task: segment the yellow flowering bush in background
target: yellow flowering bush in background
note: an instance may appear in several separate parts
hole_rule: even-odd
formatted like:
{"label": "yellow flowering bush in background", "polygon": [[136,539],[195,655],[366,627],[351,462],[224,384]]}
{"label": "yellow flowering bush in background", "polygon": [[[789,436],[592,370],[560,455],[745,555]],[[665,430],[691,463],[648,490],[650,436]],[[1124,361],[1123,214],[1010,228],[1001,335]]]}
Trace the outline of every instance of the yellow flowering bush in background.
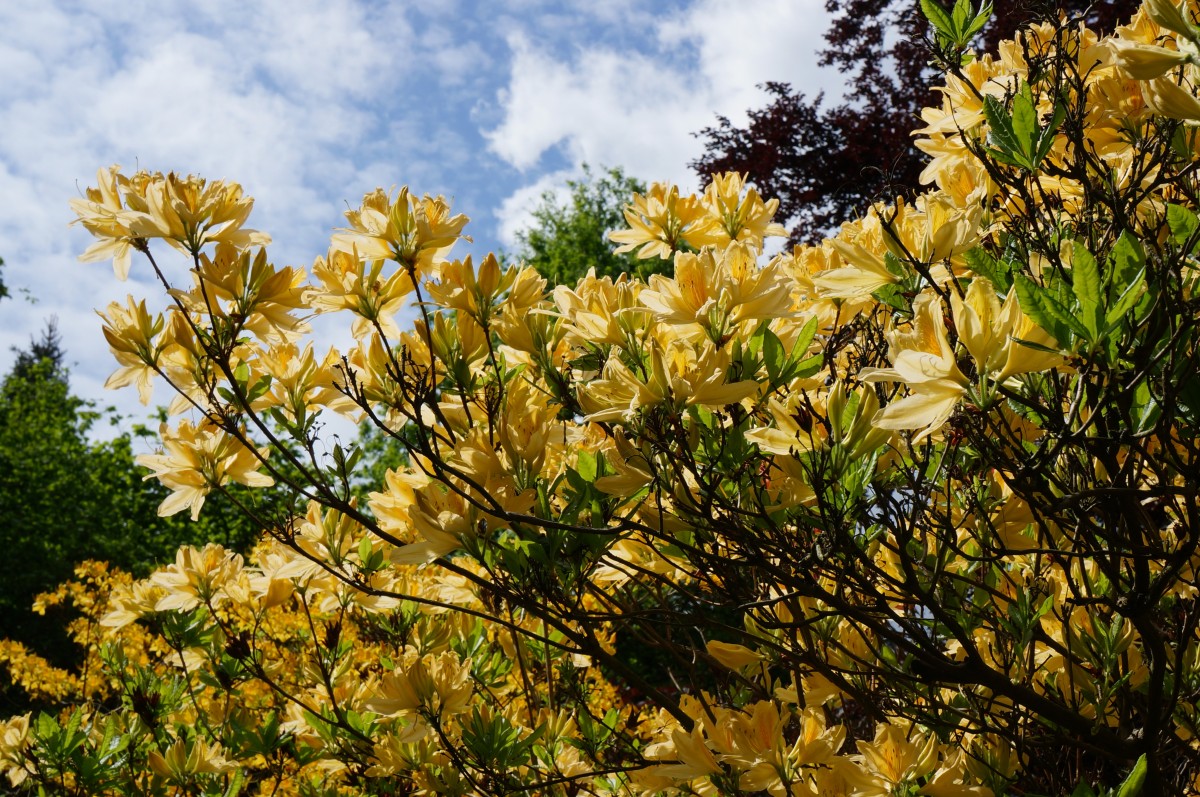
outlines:
{"label": "yellow flowering bush in background", "polygon": [[[596,278],[551,287],[529,267],[451,257],[468,221],[440,198],[379,190],[367,195],[308,273],[269,263],[266,234],[247,227],[252,202],[235,183],[107,168],[73,209],[98,241],[83,259],[112,260],[119,278],[144,261],[164,287],[162,307],[112,304],[101,316],[118,364],[111,386],[135,385],[146,402],[158,376],[176,393],[159,452],[141,460],[172,492],[159,511],[202,513],[205,497],[232,484],[292,487],[292,513],[243,504],[265,535],[248,557],[214,546],[180,549],[175,563],[138,582],[94,564],[45,601],[73,602],[83,613],[72,630],[88,654],[81,672],[57,674],[10,644],[0,654],[15,683],[57,708],[4,723],[0,763],[13,789],[72,794],[442,794],[825,795],[1176,794],[1200,790],[1200,582],[1200,352],[1197,8],[1151,0],[1128,25],[1102,39],[1069,19],[1035,26],[989,55],[967,49],[988,11],[923,3],[946,76],[940,106],[926,109],[915,141],[930,157],[924,194],[872,206],[820,245],[764,256],[777,204],[729,173],[693,196],[661,183],[634,197],[611,240],[640,257],[673,261],[673,276]],[[374,424],[403,449],[405,464],[356,499],[357,449],[319,436],[333,415]],[[318,312],[344,315],[357,342],[347,350],[316,351],[305,320]],[[187,260],[159,261],[158,238]]]}

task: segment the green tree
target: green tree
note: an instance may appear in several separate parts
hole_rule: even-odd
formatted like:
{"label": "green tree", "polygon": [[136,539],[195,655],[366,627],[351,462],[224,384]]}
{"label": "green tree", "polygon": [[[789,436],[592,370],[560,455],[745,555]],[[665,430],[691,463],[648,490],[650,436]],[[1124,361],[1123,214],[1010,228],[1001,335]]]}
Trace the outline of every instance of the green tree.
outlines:
{"label": "green tree", "polygon": [[574,284],[593,267],[598,276],[616,277],[623,273],[645,277],[652,273],[662,273],[670,267],[667,261],[639,260],[633,253],[617,254],[608,239],[609,232],[627,227],[622,209],[634,193],[645,193],[646,185],[615,167],[595,173],[584,163],[582,179],[567,181],[570,196],[564,203],[554,191],[545,191],[533,213],[534,225],[518,234],[519,247],[513,255],[515,259],[523,259],[553,284]]}
{"label": "green tree", "polygon": [[75,564],[85,559],[100,559],[136,573],[147,573],[156,565],[171,558],[180,544],[215,540],[235,548],[246,548],[260,532],[230,501],[213,500],[212,514],[193,524],[182,517],[158,518],[156,509],[168,492],[155,480],[143,481],[144,469],[135,464],[134,441],[128,433],[97,443],[88,434],[106,416],[92,403],[71,393],[64,351],[53,319],[39,339],[31,340],[28,349],[18,351],[13,367],[0,385],[0,518],[0,548],[6,552],[6,571],[0,582],[0,638],[15,639],[58,661],[75,655],[61,631],[61,618],[44,618],[30,611],[35,596],[69,577]]}

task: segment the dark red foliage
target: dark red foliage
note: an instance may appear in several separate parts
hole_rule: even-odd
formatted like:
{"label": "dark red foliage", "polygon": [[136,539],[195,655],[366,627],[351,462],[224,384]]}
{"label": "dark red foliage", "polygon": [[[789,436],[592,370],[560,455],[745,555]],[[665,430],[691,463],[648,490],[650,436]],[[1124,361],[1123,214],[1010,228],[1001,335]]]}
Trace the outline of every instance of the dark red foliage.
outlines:
{"label": "dark red foliage", "polygon": [[[767,107],[750,111],[747,127],[736,127],[725,117],[697,134],[705,139],[706,153],[691,165],[703,179],[724,171],[746,172],[763,195],[780,199],[779,217],[790,223],[792,242],[816,241],[877,199],[917,190],[925,156],[912,145],[912,131],[919,126],[919,109],[937,101],[931,88],[938,74],[929,66],[930,54],[924,44],[928,29],[913,0],[827,0],[827,9],[834,14],[821,63],[849,75],[847,99],[836,107],[822,108],[822,95],[812,98],[784,83],[767,83],[763,87],[772,98]],[[1095,31],[1108,31],[1127,20],[1140,4],[1134,0],[1064,0],[1058,3],[1041,0],[996,1],[992,20],[981,35],[980,47],[986,52],[1030,22],[1060,13],[1084,17]]]}

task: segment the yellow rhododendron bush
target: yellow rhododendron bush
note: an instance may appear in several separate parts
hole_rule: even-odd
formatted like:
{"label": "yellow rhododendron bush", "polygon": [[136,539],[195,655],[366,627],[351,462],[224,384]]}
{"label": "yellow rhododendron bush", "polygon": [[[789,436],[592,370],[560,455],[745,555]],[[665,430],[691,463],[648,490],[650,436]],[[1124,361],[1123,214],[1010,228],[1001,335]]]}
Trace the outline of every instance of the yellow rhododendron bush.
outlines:
{"label": "yellow rhododendron bush", "polygon": [[[76,794],[439,794],[825,795],[1180,794],[1200,790],[1200,555],[1200,223],[1197,219],[1200,39],[1195,6],[1157,0],[1105,39],[1069,20],[1039,24],[988,54],[967,49],[986,12],[928,10],[945,83],[914,136],[929,158],[923,193],[872,206],[821,244],[768,255],[777,203],[729,173],[694,195],[661,183],[632,198],[614,244],[673,264],[673,275],[548,285],[532,268],[452,255],[468,221],[441,199],[403,190],[370,192],[309,269],[275,266],[236,183],[108,168],[72,207],[98,242],[83,256],[158,279],[162,297],[103,308],[103,331],[119,363],[109,386],[136,385],[144,402],[165,382],[175,394],[159,451],[140,460],[171,492],[159,511],[198,513],[230,484],[289,486],[294,508],[242,501],[266,533],[254,552],[183,548],[173,563],[139,582],[95,565],[46,600],[80,607],[73,631],[88,653],[80,671],[56,674],[18,647],[3,648],[0,664],[48,709],[11,718],[3,727],[0,762],[13,789]],[[381,483],[362,484],[361,451],[321,434],[333,417],[374,425],[403,455]],[[306,321],[319,313],[346,320],[356,342],[342,351],[317,346]]]}

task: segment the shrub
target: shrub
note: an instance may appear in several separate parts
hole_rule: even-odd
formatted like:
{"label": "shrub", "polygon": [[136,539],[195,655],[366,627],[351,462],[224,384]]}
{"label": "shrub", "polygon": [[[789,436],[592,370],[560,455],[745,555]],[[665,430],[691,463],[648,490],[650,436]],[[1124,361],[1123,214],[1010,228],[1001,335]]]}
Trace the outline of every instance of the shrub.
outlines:
{"label": "shrub", "polygon": [[[372,192],[306,275],[270,265],[236,184],[107,169],[75,210],[100,240],[88,259],[144,254],[172,300],[161,314],[133,301],[105,312],[105,330],[129,382],[165,375],[195,418],[162,428],[164,453],[143,459],[172,491],[160,511],[198,513],[209,492],[289,478],[309,499],[306,513],[261,521],[269,534],[249,563],[217,547],[189,548],[147,581],[118,583],[93,616],[103,641],[73,709],[9,721],[2,748],[12,781],[91,793],[223,792],[515,794],[1167,794],[1197,789],[1198,462],[1196,132],[1197,31],[1188,11],[1158,0],[1105,40],[1069,21],[1030,28],[989,56],[966,52],[976,17],[966,3],[932,19],[946,76],[942,106],[925,110],[917,145],[930,155],[924,195],[874,207],[824,243],[760,260],[776,207],[731,173],[693,197],[657,184],[629,205],[621,248],[674,262],[673,278],[587,278],[549,292],[531,269],[448,258],[467,221],[439,198]],[[363,508],[353,499],[356,451],[334,445],[324,457],[316,433],[327,412],[367,418],[405,447],[408,466],[389,472]],[[306,312],[349,313],[357,346],[322,356],[303,340]],[[150,250],[162,238],[191,263],[187,285]],[[412,298],[418,318],[402,331],[395,312]]]}

